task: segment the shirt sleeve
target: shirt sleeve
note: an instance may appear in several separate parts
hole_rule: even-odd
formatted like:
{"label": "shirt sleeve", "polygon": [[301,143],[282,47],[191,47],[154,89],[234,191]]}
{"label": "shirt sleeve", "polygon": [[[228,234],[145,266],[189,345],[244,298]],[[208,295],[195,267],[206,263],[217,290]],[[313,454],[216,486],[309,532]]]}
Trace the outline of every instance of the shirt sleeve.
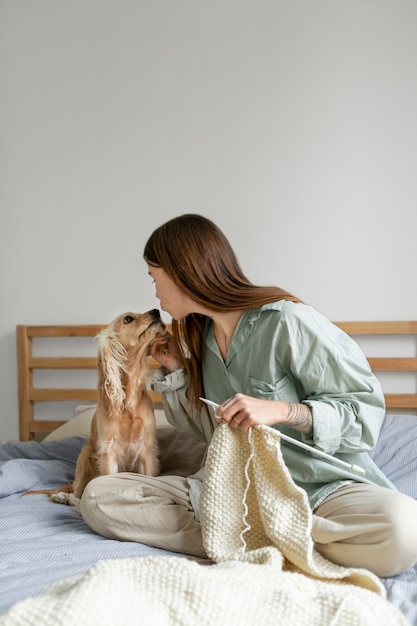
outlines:
{"label": "shirt sleeve", "polygon": [[187,381],[184,367],[172,372],[168,372],[161,368],[154,373],[151,383],[151,388],[157,393],[162,394],[162,403],[165,414],[167,420],[173,427],[182,432],[188,432],[198,439],[208,442],[211,440],[212,428],[207,428],[207,417],[204,413],[204,408],[200,413],[197,408],[192,408],[191,403],[187,397]]}
{"label": "shirt sleeve", "polygon": [[380,383],[373,373],[365,356],[356,342],[339,328],[308,306],[295,304],[291,306],[291,315],[284,315],[282,319],[284,340],[286,334],[287,354],[287,366],[304,391],[304,396],[301,401],[307,404],[311,409],[313,417],[313,434],[302,436],[303,440],[331,454],[335,452],[348,453],[369,451],[376,444],[385,414],[385,403]]}

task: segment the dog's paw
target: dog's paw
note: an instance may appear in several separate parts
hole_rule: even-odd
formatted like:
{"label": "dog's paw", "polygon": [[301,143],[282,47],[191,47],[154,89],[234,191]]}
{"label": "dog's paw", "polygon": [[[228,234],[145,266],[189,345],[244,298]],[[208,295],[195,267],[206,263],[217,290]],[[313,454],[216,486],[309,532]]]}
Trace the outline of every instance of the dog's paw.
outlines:
{"label": "dog's paw", "polygon": [[73,504],[70,498],[74,495],[72,493],[62,492],[57,492],[59,493],[52,494],[49,496],[51,501],[55,502],[55,503],[71,505]]}

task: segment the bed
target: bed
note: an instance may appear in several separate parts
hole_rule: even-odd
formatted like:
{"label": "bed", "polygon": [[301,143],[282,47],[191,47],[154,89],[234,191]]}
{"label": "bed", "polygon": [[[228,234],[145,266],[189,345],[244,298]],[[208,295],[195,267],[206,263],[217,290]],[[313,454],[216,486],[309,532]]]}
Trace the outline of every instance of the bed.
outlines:
{"label": "bed", "polygon": [[[74,508],[53,503],[43,495],[22,496],[27,489],[51,488],[72,479],[78,454],[88,433],[96,399],[95,376],[97,363],[94,338],[104,325],[68,326],[18,326],[16,330],[18,363],[19,412],[19,441],[0,444],[1,563],[0,568],[0,626],[27,622],[14,621],[8,612],[12,606],[20,606],[23,600],[36,597],[62,581],[77,581],[97,563],[120,562],[130,563],[138,558],[165,559],[164,563],[191,560],[184,556],[136,543],[112,541],[97,535],[88,528]],[[378,444],[371,454],[398,489],[417,499],[417,466],[417,321],[393,322],[336,322],[361,344],[374,371],[381,380],[386,398],[387,414]],[[161,455],[162,472],[186,476],[196,471],[205,452],[205,445],[189,436],[177,434],[165,421],[159,397],[154,394]],[[381,581],[390,603],[395,606],[409,625],[417,626],[417,568],[413,568],[401,575]],[[158,624],[194,624],[215,622],[165,616]],[[66,624],[56,616],[43,623]],[[390,381],[383,376],[394,376],[394,390],[389,389]],[[58,408],[64,406],[64,413],[57,418]],[[150,361],[151,368],[157,365]]]}

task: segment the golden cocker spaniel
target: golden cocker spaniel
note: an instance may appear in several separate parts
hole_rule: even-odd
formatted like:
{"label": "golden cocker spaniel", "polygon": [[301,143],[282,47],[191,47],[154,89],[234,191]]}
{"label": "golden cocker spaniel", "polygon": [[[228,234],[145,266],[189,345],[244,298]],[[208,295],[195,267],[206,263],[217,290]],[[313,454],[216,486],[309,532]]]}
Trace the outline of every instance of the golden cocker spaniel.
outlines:
{"label": "golden cocker spaniel", "polygon": [[87,483],[96,476],[128,471],[154,476],[159,474],[158,448],[156,434],[156,425],[153,405],[147,390],[147,380],[149,373],[147,359],[150,343],[159,334],[164,335],[166,329],[158,310],[154,309],[143,314],[128,312],[119,316],[97,336],[99,350],[98,361],[98,405],[92,420],[90,434],[77,459],[74,481],[56,490],[40,490],[27,493],[48,493],[55,502],[76,504],[81,496]]}

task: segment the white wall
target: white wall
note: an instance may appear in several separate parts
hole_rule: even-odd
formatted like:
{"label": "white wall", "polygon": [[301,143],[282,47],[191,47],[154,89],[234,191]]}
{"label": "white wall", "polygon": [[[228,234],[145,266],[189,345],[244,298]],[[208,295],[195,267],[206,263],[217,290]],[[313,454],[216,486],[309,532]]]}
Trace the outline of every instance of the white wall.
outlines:
{"label": "white wall", "polygon": [[0,0],[1,172],[0,277],[1,281],[0,352],[1,441],[17,436],[17,397],[15,344],[15,324],[105,323],[126,309],[140,310],[158,306],[141,256],[149,232],[165,220],[183,212],[201,212],[216,221],[231,239],[247,275],[256,282],[280,284],[334,319],[416,319],[417,313],[415,216],[417,201],[417,2],[407,0]]}

